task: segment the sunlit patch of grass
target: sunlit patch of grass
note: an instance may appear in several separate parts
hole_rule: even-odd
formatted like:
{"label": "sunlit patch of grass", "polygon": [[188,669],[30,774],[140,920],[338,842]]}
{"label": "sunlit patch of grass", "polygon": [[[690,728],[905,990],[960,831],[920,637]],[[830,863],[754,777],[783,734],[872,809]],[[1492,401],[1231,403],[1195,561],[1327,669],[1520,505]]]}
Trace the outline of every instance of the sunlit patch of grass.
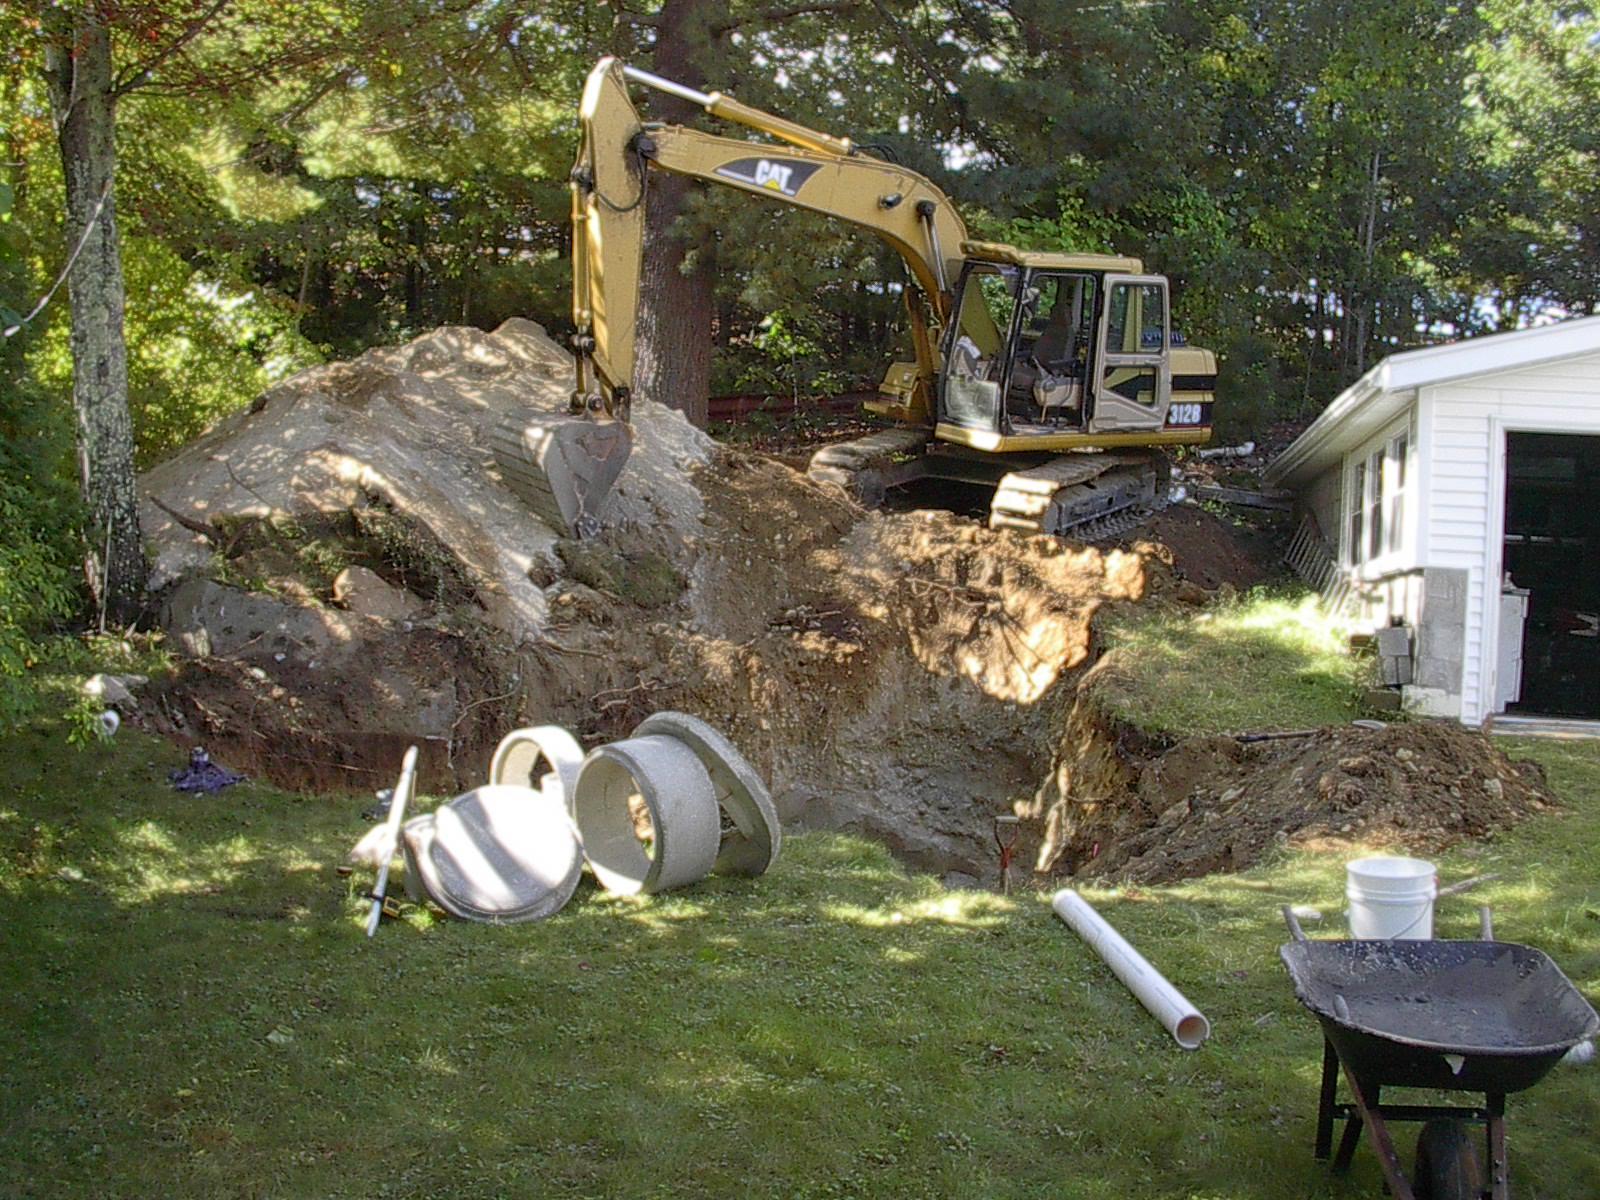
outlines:
{"label": "sunlit patch of grass", "polygon": [[[1049,910],[1049,894],[953,892],[904,871],[880,845],[841,835],[793,836],[774,872],[757,880],[714,878],[681,894],[616,899],[585,882],[571,905],[546,923],[492,928],[407,912],[370,942],[360,934],[367,877],[339,878],[333,869],[363,830],[358,801],[296,797],[248,784],[208,798],[175,795],[164,777],[183,755],[131,731],[82,753],[37,729],[0,741],[0,885],[8,915],[0,925],[0,1018],[9,1042],[0,1066],[0,1195],[433,1195],[1000,1198],[1331,1200],[1382,1194],[1380,1171],[1364,1146],[1349,1180],[1336,1180],[1311,1156],[1321,1034],[1295,1001],[1278,960],[1281,903],[1314,903],[1326,913],[1314,936],[1341,929],[1342,860],[1289,850],[1254,871],[1159,888],[1088,890],[1090,900],[1208,1014],[1216,1032],[1202,1050],[1184,1054]],[[1470,937],[1478,898],[1494,903],[1501,935],[1547,948],[1590,998],[1600,998],[1600,889],[1591,867],[1600,839],[1600,747],[1514,745],[1544,762],[1566,805],[1486,844],[1462,847],[1439,859],[1446,880],[1496,870],[1501,879],[1440,909],[1440,932]],[[1592,1069],[1566,1070],[1511,1102],[1518,1195],[1585,1196],[1600,1168],[1600,1101]]]}
{"label": "sunlit patch of grass", "polygon": [[1315,595],[1287,596],[1255,593],[1202,610],[1149,607],[1130,610],[1115,620],[1107,631],[1110,653],[1097,675],[1095,696],[1109,713],[1150,732],[1180,737],[1226,732],[1281,730],[1341,722],[1360,714],[1360,697],[1370,682],[1371,664],[1348,653],[1345,628],[1319,611]]}

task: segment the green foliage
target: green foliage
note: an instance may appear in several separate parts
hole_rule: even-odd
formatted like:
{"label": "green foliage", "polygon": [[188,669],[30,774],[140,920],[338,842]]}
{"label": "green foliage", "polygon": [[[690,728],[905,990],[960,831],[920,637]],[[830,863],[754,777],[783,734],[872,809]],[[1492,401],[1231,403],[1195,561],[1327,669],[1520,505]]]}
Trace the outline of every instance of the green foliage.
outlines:
{"label": "green foliage", "polygon": [[[124,241],[124,272],[129,300],[125,323],[129,348],[129,401],[141,465],[155,461],[187,442],[222,417],[247,405],[265,388],[320,360],[319,351],[296,332],[296,321],[288,305],[261,292],[196,271],[161,240],[131,236]],[[71,363],[66,323],[57,321],[46,336],[34,362],[42,383],[65,394],[70,388]]]}
{"label": "green foliage", "polygon": [[45,650],[39,640],[53,625],[71,616],[80,599],[73,568],[77,506],[68,471],[71,431],[64,411],[52,403],[52,397],[27,376],[24,357],[33,339],[32,327],[17,327],[27,310],[33,309],[32,292],[36,285],[29,267],[30,241],[14,219],[15,189],[0,180],[0,327],[18,331],[0,341],[0,529],[5,531],[0,543],[0,729],[7,728],[34,710],[38,696],[27,677]]}
{"label": "green foliage", "polygon": [[1083,197],[1075,191],[1064,188],[1056,193],[1053,210],[1040,215],[1022,215],[998,224],[995,231],[999,240],[1032,250],[1072,253],[1115,253],[1116,244],[1127,237],[1131,230],[1122,222],[1104,213],[1091,210]]}
{"label": "green foliage", "polygon": [[749,335],[736,341],[726,359],[732,368],[729,390],[740,393],[763,393],[798,397],[829,394],[847,389],[851,380],[840,368],[842,356],[836,326],[831,332],[825,323],[826,315],[815,311],[798,313],[776,312],[766,315]]}
{"label": "green foliage", "polygon": [[60,513],[46,497],[28,487],[29,479],[8,462],[0,476],[0,526],[6,530],[6,539],[0,546],[0,728],[8,727],[35,708],[37,697],[25,678],[42,652],[37,640],[50,626],[72,614],[79,596],[59,534]]}

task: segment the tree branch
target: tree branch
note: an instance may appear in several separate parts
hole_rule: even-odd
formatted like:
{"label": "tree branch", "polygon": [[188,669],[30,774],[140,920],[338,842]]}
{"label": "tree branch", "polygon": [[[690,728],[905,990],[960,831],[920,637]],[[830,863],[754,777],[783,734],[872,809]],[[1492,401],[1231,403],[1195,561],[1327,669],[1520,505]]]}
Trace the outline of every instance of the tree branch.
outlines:
{"label": "tree branch", "polygon": [[30,312],[15,324],[0,330],[0,338],[9,339],[17,334],[44,310],[57,291],[66,280],[73,266],[83,250],[103,211],[112,190],[112,181],[108,180],[95,207],[78,240],[56,280]]}
{"label": "tree branch", "polygon": [[113,82],[111,93],[114,98],[118,98],[144,83],[155,70],[201,33],[208,24],[229,4],[231,0],[215,0],[210,8],[190,22],[169,44],[141,63],[134,66],[119,80]]}
{"label": "tree branch", "polygon": [[217,527],[209,523],[196,520],[185,515],[164,501],[160,496],[152,494],[150,498],[153,504],[164,512],[184,528],[204,538],[214,546],[221,549],[226,539]]}
{"label": "tree branch", "polygon": [[722,36],[745,25],[754,23],[764,26],[778,25],[801,16],[848,12],[860,7],[859,0],[816,0],[814,2],[764,10],[710,25],[709,32],[714,36]]}
{"label": "tree branch", "polygon": [[663,25],[658,14],[636,13],[618,9],[613,15],[616,23],[636,27],[659,29]]}

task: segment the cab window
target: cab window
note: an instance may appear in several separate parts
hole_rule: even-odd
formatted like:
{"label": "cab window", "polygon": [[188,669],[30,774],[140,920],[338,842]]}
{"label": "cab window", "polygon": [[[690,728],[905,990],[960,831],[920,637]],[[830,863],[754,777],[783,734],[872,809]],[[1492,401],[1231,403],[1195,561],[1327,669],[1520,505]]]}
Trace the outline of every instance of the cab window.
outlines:
{"label": "cab window", "polygon": [[991,428],[998,424],[999,383],[1004,371],[1004,349],[1016,304],[1017,269],[997,264],[974,264],[964,276],[955,325],[950,334],[941,408],[945,419],[969,426]]}
{"label": "cab window", "polygon": [[1107,350],[1112,353],[1157,354],[1162,351],[1166,334],[1165,291],[1159,285],[1123,283],[1112,286],[1107,308]]}

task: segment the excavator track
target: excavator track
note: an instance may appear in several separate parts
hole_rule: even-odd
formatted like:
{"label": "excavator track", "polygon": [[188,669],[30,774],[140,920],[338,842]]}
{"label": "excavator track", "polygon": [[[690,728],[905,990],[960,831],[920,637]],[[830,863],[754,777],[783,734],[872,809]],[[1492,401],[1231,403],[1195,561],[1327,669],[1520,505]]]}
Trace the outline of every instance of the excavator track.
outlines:
{"label": "excavator track", "polygon": [[1000,482],[991,501],[990,526],[1092,541],[1111,537],[1133,526],[1158,504],[1159,456],[1146,453],[1067,454],[1024,470],[1010,472]]}
{"label": "excavator track", "polygon": [[908,427],[897,427],[878,431],[859,438],[823,447],[813,454],[807,469],[808,476],[819,482],[838,484],[867,507],[882,505],[888,489],[928,475],[927,455],[930,443],[927,431]]}
{"label": "excavator track", "polygon": [[988,525],[1091,542],[1112,538],[1132,528],[1162,504],[1163,457],[1149,452],[1069,453],[1010,472],[998,457],[951,452],[945,445],[929,442],[923,430],[897,427],[822,448],[812,458],[807,474],[815,480],[841,485],[867,507],[881,505],[888,489],[926,477],[994,486]]}

